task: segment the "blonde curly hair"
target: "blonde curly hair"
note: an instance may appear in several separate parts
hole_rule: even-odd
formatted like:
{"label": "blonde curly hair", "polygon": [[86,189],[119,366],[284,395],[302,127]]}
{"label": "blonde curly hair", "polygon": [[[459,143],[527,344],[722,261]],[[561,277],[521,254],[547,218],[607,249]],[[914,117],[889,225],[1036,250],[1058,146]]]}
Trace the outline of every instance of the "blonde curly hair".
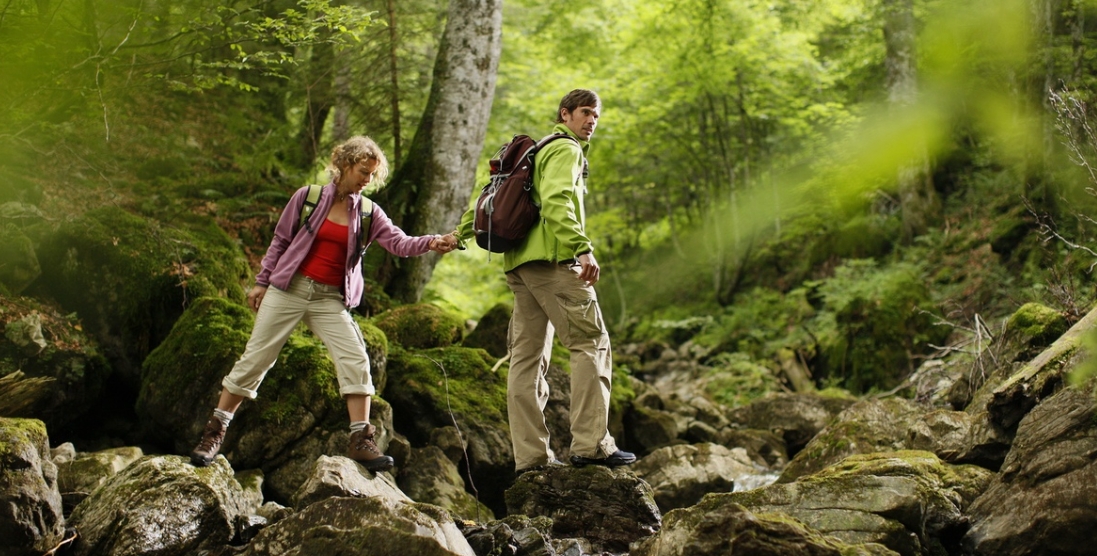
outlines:
{"label": "blonde curly hair", "polygon": [[344,169],[350,168],[364,160],[375,160],[378,164],[373,180],[374,186],[379,186],[385,183],[389,173],[389,169],[387,159],[378,144],[371,138],[367,136],[354,136],[335,147],[332,151],[330,163],[327,169],[333,181],[338,181]]}

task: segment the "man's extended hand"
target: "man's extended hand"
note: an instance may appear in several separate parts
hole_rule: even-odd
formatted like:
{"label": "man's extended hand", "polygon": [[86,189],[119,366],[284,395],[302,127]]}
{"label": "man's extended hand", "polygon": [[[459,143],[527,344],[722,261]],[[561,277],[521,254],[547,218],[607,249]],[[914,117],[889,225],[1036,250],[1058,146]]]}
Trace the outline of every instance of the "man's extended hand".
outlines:
{"label": "man's extended hand", "polygon": [[578,256],[577,261],[581,264],[582,268],[578,278],[593,286],[598,282],[600,275],[600,268],[595,258],[591,252]]}
{"label": "man's extended hand", "polygon": [[449,253],[458,247],[458,242],[452,233],[446,235],[437,237],[432,239],[429,245],[429,249],[440,254]]}

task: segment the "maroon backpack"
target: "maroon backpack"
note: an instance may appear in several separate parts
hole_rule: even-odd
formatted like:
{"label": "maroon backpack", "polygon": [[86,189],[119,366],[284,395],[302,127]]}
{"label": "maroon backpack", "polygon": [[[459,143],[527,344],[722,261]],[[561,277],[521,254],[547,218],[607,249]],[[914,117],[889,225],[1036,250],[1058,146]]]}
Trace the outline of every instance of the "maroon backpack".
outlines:
{"label": "maroon backpack", "polygon": [[498,151],[490,161],[490,180],[483,188],[476,203],[474,225],[476,242],[482,248],[491,252],[502,253],[517,247],[540,218],[538,206],[534,204],[531,193],[534,170],[534,155],[545,146],[556,139],[567,138],[578,143],[572,136],[562,133],[555,133],[536,142],[527,135],[516,135]]}

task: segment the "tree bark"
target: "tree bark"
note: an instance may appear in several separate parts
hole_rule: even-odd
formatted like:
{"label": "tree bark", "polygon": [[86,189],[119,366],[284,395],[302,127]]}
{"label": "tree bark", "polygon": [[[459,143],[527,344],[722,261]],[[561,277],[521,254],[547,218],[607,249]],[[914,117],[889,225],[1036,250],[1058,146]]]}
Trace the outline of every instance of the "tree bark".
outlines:
{"label": "tree bark", "polygon": [[333,82],[334,72],[338,70],[334,67],[335,57],[333,45],[327,41],[321,41],[314,45],[306,73],[305,91],[306,95],[306,106],[299,137],[299,159],[296,159],[297,167],[304,170],[310,169],[319,155],[321,138],[327,118],[335,103]]}
{"label": "tree bark", "polygon": [[[450,0],[446,24],[435,63],[431,90],[427,105],[405,160],[395,174],[390,185],[376,198],[399,226],[412,235],[443,233],[453,230],[467,207],[484,141],[494,93],[501,48],[502,0]],[[386,254],[377,277],[387,293],[396,300],[413,303],[420,298],[438,260],[437,254],[401,260]]]}
{"label": "tree bark", "polygon": [[394,146],[393,153],[393,164],[399,167],[402,157],[402,146],[400,109],[399,80],[398,72],[399,68],[397,53],[398,45],[398,35],[395,6],[394,0],[387,0],[386,4],[389,20],[389,63],[391,90],[392,129]]}
{"label": "tree bark", "polygon": [[[916,29],[911,0],[884,0],[882,7],[884,19],[884,36],[886,49],[885,64],[887,75],[887,87],[889,103],[897,109],[914,103],[918,91],[916,61]],[[934,188],[928,157],[923,147],[908,164],[898,169],[898,187],[901,209],[903,237],[907,242],[926,231],[939,211],[940,201]]]}

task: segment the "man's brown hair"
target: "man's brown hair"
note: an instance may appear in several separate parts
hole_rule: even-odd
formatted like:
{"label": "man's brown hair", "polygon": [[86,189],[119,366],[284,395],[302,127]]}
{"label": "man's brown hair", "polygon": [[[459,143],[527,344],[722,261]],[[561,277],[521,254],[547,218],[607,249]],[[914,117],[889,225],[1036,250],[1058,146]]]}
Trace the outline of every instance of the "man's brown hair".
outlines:
{"label": "man's brown hair", "polygon": [[570,113],[574,112],[577,108],[585,106],[593,106],[600,111],[601,103],[599,96],[594,91],[586,89],[575,89],[566,94],[561,101],[556,114],[556,123],[563,123],[561,112],[565,109]]}

